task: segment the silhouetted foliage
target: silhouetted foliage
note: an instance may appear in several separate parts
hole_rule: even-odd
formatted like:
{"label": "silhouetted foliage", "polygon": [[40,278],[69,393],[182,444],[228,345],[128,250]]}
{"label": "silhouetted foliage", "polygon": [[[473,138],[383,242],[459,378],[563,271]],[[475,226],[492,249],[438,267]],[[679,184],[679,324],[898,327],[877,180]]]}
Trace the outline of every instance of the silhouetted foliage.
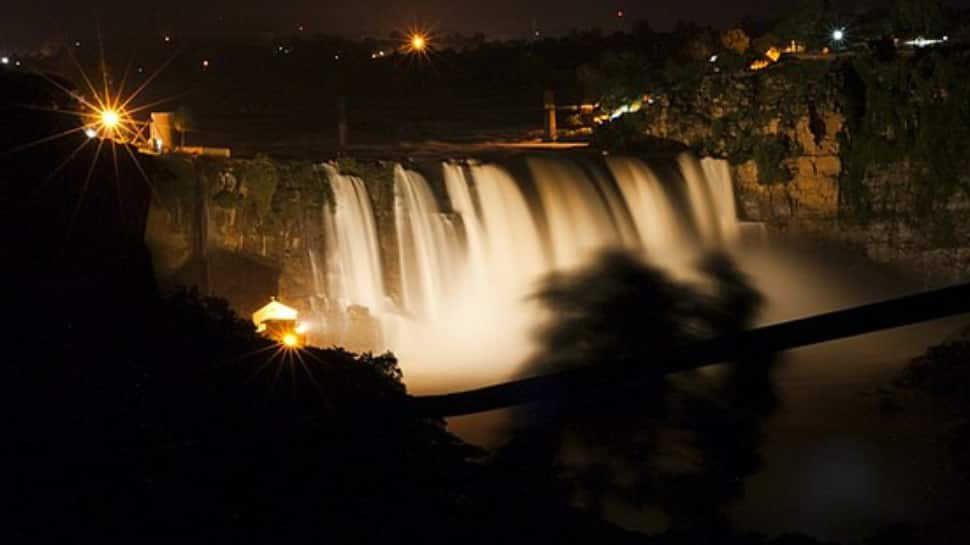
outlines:
{"label": "silhouetted foliage", "polygon": [[949,447],[954,461],[966,477],[970,481],[970,327],[966,327],[955,337],[928,349],[925,354],[913,360],[896,381],[895,385],[900,388],[916,391],[932,397],[937,404],[941,406],[947,417],[947,426],[941,437]]}
{"label": "silhouetted foliage", "polygon": [[554,318],[538,335],[544,350],[533,363],[535,369],[544,371],[583,365],[643,366],[656,370],[652,377],[623,391],[582,402],[565,400],[529,409],[534,423],[516,436],[498,458],[503,463],[533,468],[536,487],[548,486],[552,497],[566,492],[573,502],[599,515],[612,501],[638,508],[659,505],[667,516],[670,536],[725,537],[731,534],[720,507],[741,493],[742,478],[758,468],[757,446],[760,433],[760,418],[776,406],[769,359],[756,357],[711,375],[700,372],[666,375],[666,357],[688,343],[737,332],[749,325],[762,301],[727,257],[716,255],[703,259],[698,269],[704,279],[701,285],[681,284],[625,253],[606,253],[594,264],[574,274],[551,277],[537,296]]}
{"label": "silhouetted foliage", "polygon": [[[508,533],[563,541],[567,535],[629,543],[640,538],[556,504],[536,504],[523,486],[476,460],[483,452],[449,434],[441,420],[419,417],[408,410],[407,395],[394,357],[309,348],[291,352],[256,334],[252,325],[234,315],[225,301],[183,292],[160,298],[143,238],[149,192],[134,166],[86,154],[69,163],[45,186],[51,168],[78,145],[80,136],[0,157],[2,255],[15,288],[5,301],[21,322],[0,359],[0,408],[6,416],[0,475],[5,494],[4,537],[14,541],[132,541],[283,542],[308,539],[331,542],[494,542]],[[24,137],[48,136],[70,126],[72,117],[0,103],[0,123],[12,131],[0,137],[4,151]],[[41,81],[19,76],[2,94],[20,100],[19,91]],[[47,96],[24,93],[43,104]],[[153,171],[151,160],[142,156],[146,170]]]}

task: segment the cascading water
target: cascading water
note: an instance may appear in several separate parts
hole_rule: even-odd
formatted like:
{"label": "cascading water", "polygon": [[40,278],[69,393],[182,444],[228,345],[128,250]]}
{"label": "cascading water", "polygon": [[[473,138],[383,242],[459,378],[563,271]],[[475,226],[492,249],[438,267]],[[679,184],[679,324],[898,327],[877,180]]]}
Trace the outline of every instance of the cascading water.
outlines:
{"label": "cascading water", "polygon": [[627,216],[623,212],[611,207],[618,199],[606,196],[613,190],[605,185],[595,186],[595,179],[572,162],[560,161],[544,158],[537,158],[528,160],[528,165],[535,180],[552,250],[553,259],[556,269],[564,269],[581,264],[590,254],[611,246],[630,246],[635,244]]}
{"label": "cascading water", "polygon": [[704,158],[700,161],[705,178],[708,184],[710,194],[716,204],[716,214],[721,235],[726,242],[733,242],[738,239],[740,231],[735,201],[735,195],[729,166],[726,161],[709,158]]}
{"label": "cascading water", "polygon": [[629,208],[643,248],[648,257],[656,261],[684,248],[688,242],[677,221],[677,213],[661,182],[651,169],[645,163],[625,158],[615,158],[609,157],[606,162],[619,187],[625,201]]}
{"label": "cascading water", "polygon": [[324,164],[323,169],[332,190],[334,200],[333,207],[323,207],[323,221],[327,252],[326,283],[329,298],[342,308],[352,305],[364,306],[376,312],[382,311],[385,299],[376,229],[372,207],[364,183],[360,178],[340,174],[333,166]]}
{"label": "cascading water", "polygon": [[399,251],[402,302],[405,310],[420,319],[434,321],[439,317],[441,305],[451,298],[455,291],[454,287],[464,272],[464,260],[460,254],[461,246],[452,220],[441,211],[427,181],[420,174],[397,165],[394,170],[395,217]]}
{"label": "cascading water", "polygon": [[708,247],[716,247],[723,241],[720,224],[717,203],[711,190],[711,185],[701,164],[695,156],[687,154],[681,154],[678,158],[678,164],[685,183],[688,195],[689,209],[693,216],[697,230],[703,244]]}
{"label": "cascading water", "polygon": [[[545,274],[584,264],[600,250],[616,246],[638,252],[656,264],[674,271],[699,251],[728,244],[737,238],[738,227],[729,170],[726,163],[683,155],[675,161],[681,176],[666,180],[644,160],[627,157],[590,158],[528,157],[518,178],[500,164],[446,162],[441,165],[444,191],[436,195],[425,176],[397,164],[393,173],[393,256],[382,261],[379,238],[391,235],[376,232],[373,204],[361,179],[341,174],[329,164],[322,167],[334,193],[333,211],[324,210],[325,254],[327,299],[341,307],[366,306],[382,330],[383,344],[374,349],[391,348],[399,357],[411,390],[445,390],[504,380],[514,375],[533,350],[530,334],[541,314],[530,297]],[[385,286],[382,278],[398,278],[398,285]],[[381,267],[396,267],[395,274],[382,275]]]}

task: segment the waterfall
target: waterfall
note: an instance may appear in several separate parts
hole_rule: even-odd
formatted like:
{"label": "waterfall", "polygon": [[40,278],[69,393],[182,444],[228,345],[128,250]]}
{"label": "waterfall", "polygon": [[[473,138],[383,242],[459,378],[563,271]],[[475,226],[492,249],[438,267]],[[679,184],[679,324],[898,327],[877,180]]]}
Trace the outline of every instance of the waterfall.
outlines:
{"label": "waterfall", "polygon": [[[666,179],[645,160],[629,157],[527,157],[522,161],[529,179],[518,179],[504,164],[449,161],[441,164],[442,191],[436,193],[428,179],[415,170],[397,164],[393,170],[393,245],[400,280],[399,305],[391,303],[382,281],[381,252],[372,203],[363,180],[341,174],[331,165],[322,167],[335,195],[332,209],[323,211],[325,282],[315,282],[313,286],[326,286],[327,298],[342,309],[349,305],[363,305],[376,315],[386,347],[398,354],[410,387],[443,389],[508,379],[534,348],[530,333],[541,313],[531,297],[544,275],[580,266],[604,248],[625,248],[675,273],[683,269],[701,250],[725,247],[737,239],[739,229],[729,168],[722,160],[698,159],[685,154],[675,160],[682,176]],[[318,271],[320,257],[311,252],[311,267]]]}
{"label": "waterfall", "polygon": [[334,202],[332,208],[324,205],[322,219],[327,251],[326,268],[326,283],[329,297],[342,311],[353,304],[368,308],[372,312],[379,312],[383,310],[385,299],[378,242],[372,205],[363,180],[357,177],[340,174],[334,166],[325,163],[322,168],[332,190]]}
{"label": "waterfall", "polygon": [[705,172],[697,158],[687,153],[680,155],[677,161],[684,179],[689,199],[689,207],[702,242],[707,247],[713,247],[718,245],[722,242],[721,229],[716,206],[709,182],[705,176]]}
{"label": "waterfall", "polygon": [[614,224],[614,218],[605,199],[593,184],[594,180],[573,163],[545,158],[534,158],[527,161],[536,183],[547,227],[555,268],[566,269],[581,264],[596,251],[625,242]]}
{"label": "waterfall", "polygon": [[460,242],[457,238],[454,223],[440,209],[428,183],[422,175],[397,165],[394,170],[394,197],[402,291],[402,301],[405,309],[420,318],[434,320],[439,314],[441,305],[448,296],[454,293],[454,286],[464,272],[460,251]]}
{"label": "waterfall", "polygon": [[729,164],[725,161],[709,158],[703,158],[700,162],[711,194],[716,207],[716,212],[722,236],[729,242],[736,241],[740,234],[740,226],[736,209],[735,196]]}
{"label": "waterfall", "polygon": [[[524,195],[510,174],[504,169],[495,165],[471,165],[469,178],[460,167],[446,164],[444,173],[447,189],[454,211],[462,216],[467,238],[469,281],[493,292],[518,293],[524,297],[533,280],[549,269],[538,228]],[[473,205],[480,202],[480,211]]]}
{"label": "waterfall", "polygon": [[611,157],[606,160],[608,167],[619,185],[621,193],[631,212],[643,248],[649,257],[659,257],[685,245],[684,226],[679,223],[677,214],[660,181],[654,173],[643,161],[633,158],[620,157],[616,158]]}

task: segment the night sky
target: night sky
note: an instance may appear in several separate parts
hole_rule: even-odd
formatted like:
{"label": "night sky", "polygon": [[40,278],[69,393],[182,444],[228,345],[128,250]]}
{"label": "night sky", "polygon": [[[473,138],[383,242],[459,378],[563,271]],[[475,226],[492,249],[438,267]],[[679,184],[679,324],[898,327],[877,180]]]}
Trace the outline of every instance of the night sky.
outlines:
{"label": "night sky", "polygon": [[545,34],[558,34],[573,28],[600,27],[606,29],[617,28],[616,9],[624,10],[626,23],[645,18],[656,28],[667,28],[678,19],[688,19],[717,26],[725,26],[736,22],[743,14],[777,9],[770,0],[627,0],[607,1],[585,0],[344,0],[167,0],[160,2],[133,2],[129,0],[33,0],[6,2],[0,22],[0,43],[40,42],[58,38],[69,39],[78,34],[90,35],[99,17],[105,34],[115,36],[123,32],[171,32],[187,34],[235,34],[256,31],[288,31],[302,24],[308,32],[338,33],[349,36],[385,34],[418,21],[444,32],[483,33],[496,38],[515,38],[527,35],[534,19]]}
{"label": "night sky", "polygon": [[[656,29],[668,29],[678,18],[722,28],[734,24],[745,14],[777,15],[790,3],[765,0],[412,0],[279,0],[166,0],[159,2],[133,2],[129,0],[30,0],[6,2],[0,20],[0,46],[44,43],[48,40],[69,40],[93,36],[99,21],[106,37],[120,37],[133,34],[230,35],[265,31],[288,32],[302,24],[307,32],[337,33],[350,37],[365,35],[385,35],[393,30],[412,26],[417,22],[441,32],[485,33],[492,38],[520,38],[528,35],[534,19],[543,33],[554,35],[575,28],[617,29],[638,19],[648,19]],[[951,5],[970,6],[970,0],[948,0]],[[626,16],[621,22],[614,15],[621,8]],[[836,4],[860,3],[867,0],[845,0]]]}

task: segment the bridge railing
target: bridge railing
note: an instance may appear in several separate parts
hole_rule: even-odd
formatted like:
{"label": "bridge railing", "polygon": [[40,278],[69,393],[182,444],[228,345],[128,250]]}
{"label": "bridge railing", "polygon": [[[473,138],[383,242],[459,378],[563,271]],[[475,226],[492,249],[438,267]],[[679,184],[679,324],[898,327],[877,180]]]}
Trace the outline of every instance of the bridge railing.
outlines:
{"label": "bridge railing", "polygon": [[[718,338],[686,346],[664,358],[667,364],[660,372],[664,374],[694,369],[759,354],[766,354],[919,323],[970,312],[970,283],[846,309],[749,330],[734,336]],[[591,366],[457,393],[411,397],[409,401],[412,409],[423,415],[443,417],[467,415],[552,399],[562,400],[587,398],[618,390],[633,388],[655,378],[658,371],[654,366]]]}

